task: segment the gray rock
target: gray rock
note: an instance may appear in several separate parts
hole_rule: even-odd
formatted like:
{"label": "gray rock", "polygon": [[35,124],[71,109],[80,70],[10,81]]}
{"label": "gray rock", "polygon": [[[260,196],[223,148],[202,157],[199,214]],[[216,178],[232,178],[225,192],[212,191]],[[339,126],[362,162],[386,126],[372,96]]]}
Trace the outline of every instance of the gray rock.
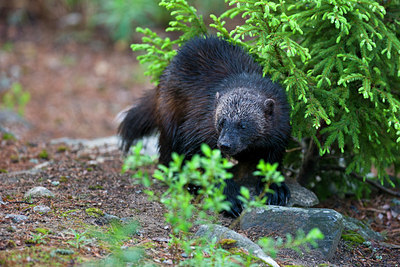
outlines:
{"label": "gray rock", "polygon": [[64,144],[70,147],[74,150],[78,151],[78,157],[83,156],[91,155],[95,149],[97,151],[100,153],[106,153],[114,151],[119,149],[119,138],[116,136],[112,136],[108,137],[100,138],[90,140],[84,139],[76,139],[64,138],[54,139],[49,142],[53,145],[58,144]]}
{"label": "gray rock", "polygon": [[241,229],[247,229],[255,226],[260,227],[271,233],[275,233],[281,236],[286,236],[287,233],[295,236],[298,230],[301,229],[307,234],[312,228],[318,228],[324,234],[325,238],[317,241],[318,245],[318,249],[313,249],[309,252],[322,259],[331,259],[335,252],[343,229],[343,216],[339,213],[333,210],[327,209],[314,209],[294,208],[275,206],[270,205],[260,208],[256,208],[249,212],[244,213],[241,218],[240,223]]}
{"label": "gray rock", "polygon": [[11,214],[7,214],[5,217],[6,219],[9,218],[15,223],[20,223],[24,221],[28,220],[28,216],[22,215]]}
{"label": "gray rock", "polygon": [[[111,137],[100,138],[91,140],[83,139],[76,139],[64,138],[54,139],[49,142],[53,145],[56,144],[64,144],[70,146],[74,149],[81,149],[81,154],[90,153],[94,149],[98,148],[102,152],[106,152],[119,149],[119,146],[121,141],[118,136],[109,136]],[[153,136],[145,137],[140,141],[144,144],[143,145],[142,153],[146,155],[153,156],[158,156],[158,135]],[[101,163],[98,159],[96,163]]]}
{"label": "gray rock", "polygon": [[49,161],[47,161],[36,165],[31,169],[34,170],[40,170],[44,169],[52,164],[51,163],[50,161]]}
{"label": "gray rock", "polygon": [[109,224],[113,222],[118,222],[122,221],[119,217],[105,213],[102,217],[96,218],[94,221],[94,223],[101,226],[104,225]]}
{"label": "gray rock", "polygon": [[57,254],[64,255],[71,255],[75,253],[73,250],[67,249],[55,249],[50,252],[50,254],[52,257],[56,257]]}
{"label": "gray rock", "polygon": [[195,235],[197,237],[204,237],[208,240],[216,239],[218,241],[222,239],[232,239],[238,241],[235,245],[236,247],[244,249],[251,253],[255,256],[272,266],[279,266],[273,259],[265,254],[260,247],[249,239],[243,236],[228,228],[218,225],[213,224],[211,225],[201,225]]}
{"label": "gray rock", "polygon": [[298,183],[294,181],[288,179],[287,178],[286,183],[289,188],[291,193],[291,197],[287,206],[292,207],[290,206],[303,207],[308,207],[306,208],[312,207],[320,203],[315,193],[302,186]]}
{"label": "gray rock", "polygon": [[49,212],[51,210],[48,206],[42,205],[37,205],[39,206],[35,206],[33,209],[33,211],[38,213],[43,214]]}
{"label": "gray rock", "polygon": [[14,138],[18,139],[21,135],[22,134],[31,128],[31,124],[22,117],[13,111],[12,110],[4,109],[0,109],[0,133],[6,133],[11,134]]}
{"label": "gray rock", "polygon": [[26,127],[28,127],[31,125],[26,120],[15,112],[11,110],[6,109],[2,109],[1,111],[0,109],[0,123],[1,121],[2,125],[15,124],[22,125]]}
{"label": "gray rock", "polygon": [[55,195],[50,191],[47,188],[40,186],[30,189],[28,192],[25,193],[24,197],[27,198],[31,197],[32,198],[49,197],[54,197]]}
{"label": "gray rock", "polygon": [[1,196],[0,197],[0,205],[5,205],[6,204],[3,200]]}
{"label": "gray rock", "polygon": [[50,141],[50,144],[54,145],[55,144],[63,144],[74,147],[81,146],[92,149],[92,148],[96,148],[106,146],[114,147],[117,148],[118,146],[119,140],[117,136],[111,136],[109,137],[99,138],[90,140],[84,139],[77,139],[65,138],[67,137],[62,138],[54,139]]}
{"label": "gray rock", "polygon": [[384,240],[384,237],[379,233],[372,230],[369,226],[358,220],[354,218],[346,216],[344,216],[344,229],[348,231],[352,231],[357,233],[365,239],[365,240],[382,241]]}
{"label": "gray rock", "polygon": [[142,139],[143,145],[142,153],[146,155],[153,156],[158,156],[158,136],[150,136]]}
{"label": "gray rock", "polygon": [[30,162],[37,165],[38,163],[39,165],[39,160],[37,159],[30,159],[29,162]]}
{"label": "gray rock", "polygon": [[67,27],[76,26],[82,22],[82,14],[81,14],[77,12],[72,12],[74,13],[70,13],[60,18],[59,25],[63,28]]}

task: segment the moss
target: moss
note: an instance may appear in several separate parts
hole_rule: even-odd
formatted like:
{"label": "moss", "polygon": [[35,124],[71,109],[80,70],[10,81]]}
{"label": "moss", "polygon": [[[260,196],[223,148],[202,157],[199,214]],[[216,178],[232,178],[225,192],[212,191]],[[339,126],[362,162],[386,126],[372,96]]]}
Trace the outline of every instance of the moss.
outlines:
{"label": "moss", "polygon": [[152,241],[147,241],[149,242],[142,243],[142,244],[141,246],[146,249],[156,248],[157,246],[157,244],[156,243]]}
{"label": "moss", "polygon": [[102,190],[105,188],[101,185],[90,185],[88,188],[91,190]]}
{"label": "moss", "polygon": [[19,156],[17,155],[11,155],[10,158],[11,162],[16,163],[20,162],[19,161]]}
{"label": "moss", "polygon": [[49,155],[46,149],[44,149],[38,154],[40,155],[38,155],[40,159],[44,159],[47,160],[49,159]]}
{"label": "moss", "polygon": [[7,173],[9,172],[5,169],[0,169],[0,173]]}
{"label": "moss", "polygon": [[35,232],[40,233],[45,235],[51,233],[51,230],[44,228],[37,228],[36,227]]}
{"label": "moss", "polygon": [[58,153],[66,152],[68,149],[66,146],[62,145],[58,147],[57,150]]}
{"label": "moss", "polygon": [[69,214],[79,211],[79,209],[72,209],[74,210],[69,210],[61,213],[60,215],[61,217],[65,217],[69,216]]}
{"label": "moss", "polygon": [[15,136],[11,133],[3,133],[2,138],[4,140],[9,140],[14,141],[16,140]]}
{"label": "moss", "polygon": [[59,182],[62,183],[67,183],[68,182],[68,178],[66,176],[62,176],[59,178]]}
{"label": "moss", "polygon": [[84,211],[88,214],[86,215],[92,216],[97,218],[103,216],[104,216],[104,212],[101,210],[97,208],[88,208]]}
{"label": "moss", "polygon": [[341,236],[344,241],[348,241],[351,245],[359,245],[365,242],[365,240],[361,235],[354,231],[345,231]]}
{"label": "moss", "polygon": [[222,239],[217,243],[220,244],[222,248],[226,249],[230,249],[230,248],[234,247],[237,242],[237,240],[231,239]]}

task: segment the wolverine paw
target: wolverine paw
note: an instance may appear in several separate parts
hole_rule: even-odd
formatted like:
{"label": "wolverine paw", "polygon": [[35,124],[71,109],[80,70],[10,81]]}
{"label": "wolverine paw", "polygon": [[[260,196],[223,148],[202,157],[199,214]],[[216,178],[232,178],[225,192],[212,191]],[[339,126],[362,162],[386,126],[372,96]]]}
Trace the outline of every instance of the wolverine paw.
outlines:
{"label": "wolverine paw", "polygon": [[267,200],[266,204],[271,205],[286,206],[288,203],[291,196],[290,190],[284,182],[282,182],[279,187],[278,185],[274,183],[275,184],[270,185],[270,189],[271,189],[275,192],[273,193],[268,193],[266,194],[267,198]]}
{"label": "wolverine paw", "polygon": [[229,211],[225,211],[224,213],[229,216],[231,216],[235,218],[239,217],[243,209],[242,203],[241,201],[237,199],[237,195],[235,198],[227,198],[227,199],[230,203],[231,204],[230,209]]}
{"label": "wolverine paw", "polygon": [[234,217],[239,217],[243,209],[242,202],[237,198],[239,194],[239,189],[235,182],[231,179],[227,179],[229,180],[226,180],[226,186],[224,189],[224,193],[226,197],[226,200],[230,202],[230,209],[231,210],[223,212],[227,215]]}

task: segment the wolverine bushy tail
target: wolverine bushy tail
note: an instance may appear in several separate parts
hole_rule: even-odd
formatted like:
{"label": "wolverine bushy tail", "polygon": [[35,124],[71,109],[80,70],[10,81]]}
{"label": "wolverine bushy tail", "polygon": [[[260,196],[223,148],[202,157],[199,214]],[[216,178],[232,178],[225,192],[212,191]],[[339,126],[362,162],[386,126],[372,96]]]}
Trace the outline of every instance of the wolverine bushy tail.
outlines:
{"label": "wolverine bushy tail", "polygon": [[125,116],[118,129],[118,133],[122,140],[121,148],[125,153],[128,152],[133,142],[143,137],[151,134],[156,132],[157,128],[155,112],[156,106],[156,90],[152,89],[147,92],[139,101],[138,103],[126,112],[125,111]]}

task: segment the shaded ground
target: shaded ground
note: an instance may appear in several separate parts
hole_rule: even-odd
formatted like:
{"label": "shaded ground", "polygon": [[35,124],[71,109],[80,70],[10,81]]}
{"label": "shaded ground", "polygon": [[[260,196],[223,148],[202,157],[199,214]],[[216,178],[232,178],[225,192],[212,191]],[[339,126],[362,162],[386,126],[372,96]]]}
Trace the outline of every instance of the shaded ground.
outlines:
{"label": "shaded ground", "polygon": [[[138,97],[142,89],[151,87],[142,75],[131,52],[112,47],[98,38],[79,37],[73,32],[54,32],[41,27],[19,29],[6,40],[1,40],[0,47],[9,47],[0,51],[0,71],[8,75],[12,72],[18,74],[15,78],[31,95],[31,100],[26,108],[25,118],[30,126],[9,127],[19,137],[20,141],[0,139],[0,193],[5,205],[0,204],[0,266],[31,265],[39,266],[59,264],[63,266],[75,265],[86,260],[104,258],[109,252],[106,246],[93,242],[77,248],[66,242],[74,239],[71,229],[82,232],[90,225],[105,229],[96,217],[87,213],[87,208],[97,208],[109,214],[124,218],[133,218],[141,222],[141,230],[124,244],[128,246],[144,246],[149,261],[163,265],[171,265],[173,256],[169,253],[167,243],[170,231],[163,218],[163,209],[160,204],[148,201],[141,186],[133,185],[129,175],[120,173],[122,162],[119,151],[95,150],[86,151],[60,145],[49,145],[49,139],[66,136],[73,138],[94,138],[115,134],[116,125],[113,121],[118,112],[130,105],[133,98]],[[395,266],[400,260],[400,219],[392,209],[394,197],[387,195],[374,195],[371,200],[359,201],[349,199],[329,201],[320,205],[366,221],[375,229],[388,237],[387,244],[357,245],[342,241],[334,258],[328,264],[356,266]],[[57,195],[52,199],[34,199],[32,205],[24,200],[24,193],[34,186],[45,186]],[[51,230],[39,243],[30,242],[39,228]],[[29,219],[21,223],[15,223],[9,218],[5,218],[7,214],[27,215]],[[291,264],[296,256],[284,254],[277,258],[279,264]],[[75,254],[50,256],[55,248],[72,249]],[[32,210],[36,205],[47,205],[52,211],[42,215]],[[241,233],[256,241],[259,234],[249,231]],[[42,163],[46,164],[37,172],[25,171]],[[221,216],[222,225],[229,225],[232,220]],[[45,150],[48,157],[39,154]],[[314,261],[310,260],[310,265],[315,265]],[[158,192],[164,189],[154,188]]]}

